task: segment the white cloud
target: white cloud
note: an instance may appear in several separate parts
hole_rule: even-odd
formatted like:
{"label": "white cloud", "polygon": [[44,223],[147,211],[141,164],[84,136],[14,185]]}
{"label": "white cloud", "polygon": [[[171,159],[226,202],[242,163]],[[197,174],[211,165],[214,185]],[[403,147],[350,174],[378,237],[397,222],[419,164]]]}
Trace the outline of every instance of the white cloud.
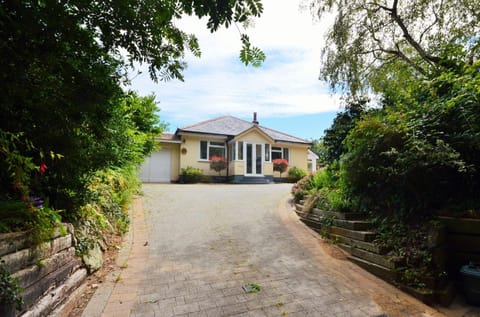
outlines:
{"label": "white cloud", "polygon": [[184,30],[197,35],[203,55],[199,60],[188,54],[186,59],[189,65],[185,73],[185,82],[174,81],[156,84],[151,82],[146,71],[132,81],[133,88],[142,94],[155,93],[163,115],[177,122],[190,123],[220,115],[226,114],[245,116],[255,111],[260,112],[265,117],[310,114],[339,110],[339,97],[330,94],[325,83],[318,81],[320,56],[324,26],[320,24],[314,24],[310,12],[299,12],[299,2],[284,0],[263,0],[265,10],[261,18],[255,21],[255,26],[247,30],[253,45],[260,47],[268,55],[264,65],[258,69],[244,67],[239,61],[238,56],[240,49],[240,35],[235,26],[211,34],[205,27],[206,22],[190,17],[183,18],[176,23]]}

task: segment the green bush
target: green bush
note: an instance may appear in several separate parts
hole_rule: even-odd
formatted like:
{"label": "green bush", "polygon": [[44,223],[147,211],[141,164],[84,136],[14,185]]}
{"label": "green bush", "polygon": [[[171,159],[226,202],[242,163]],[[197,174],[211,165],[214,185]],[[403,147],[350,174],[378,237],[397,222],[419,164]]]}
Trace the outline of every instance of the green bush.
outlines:
{"label": "green bush", "polygon": [[288,171],[287,175],[288,181],[293,183],[298,181],[304,177],[307,176],[307,172],[304,170],[295,166],[292,166]]}
{"label": "green bush", "polygon": [[181,170],[180,181],[182,183],[190,184],[191,183],[197,183],[205,180],[205,177],[202,170],[198,168],[190,167],[192,166],[187,166],[186,168],[182,168]]}
{"label": "green bush", "polygon": [[60,212],[52,209],[45,205],[42,199],[38,197],[29,197],[28,201],[21,201],[9,199],[0,200],[0,232],[6,232],[27,231],[29,235],[29,239],[33,244],[37,244],[50,240],[56,229],[59,228],[65,234],[65,229],[62,224],[61,219]]}
{"label": "green bush", "polygon": [[5,266],[5,262],[2,260],[0,263],[0,305],[4,306],[8,306],[9,304],[14,305],[17,310],[21,311],[24,303],[24,301],[20,294],[24,291],[19,285],[18,278],[12,277],[8,271]]}
{"label": "green bush", "polygon": [[406,217],[426,215],[441,209],[462,208],[466,209],[478,207],[480,203],[478,192],[480,188],[480,103],[480,92],[477,88],[480,84],[480,71],[461,76],[445,74],[428,83],[419,84],[414,90],[407,106],[401,104],[364,116],[356,125],[345,140],[348,151],[342,158],[342,174],[350,192],[359,203],[359,209],[389,214],[403,212]]}
{"label": "green bush", "polygon": [[75,230],[76,240],[77,238],[76,248],[77,254],[82,254],[92,247],[107,234],[119,233],[123,234],[127,231],[130,222],[128,212],[128,208],[135,194],[138,194],[140,185],[136,173],[136,169],[133,165],[120,169],[111,169],[99,171],[92,176],[88,182],[87,200],[90,202],[80,207],[72,220],[79,230]]}

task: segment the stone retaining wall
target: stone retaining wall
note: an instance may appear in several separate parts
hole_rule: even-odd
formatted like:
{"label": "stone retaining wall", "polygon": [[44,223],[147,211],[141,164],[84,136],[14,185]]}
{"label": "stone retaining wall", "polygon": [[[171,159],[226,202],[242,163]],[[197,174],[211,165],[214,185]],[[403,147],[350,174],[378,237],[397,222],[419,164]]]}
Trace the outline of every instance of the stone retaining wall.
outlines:
{"label": "stone retaining wall", "polygon": [[17,311],[14,316],[45,316],[61,303],[72,291],[78,287],[87,275],[87,271],[83,266],[80,258],[75,255],[75,249],[73,245],[73,227],[66,223],[67,233],[63,236],[58,229],[51,241],[32,248],[30,244],[26,233],[14,233],[0,234],[0,261],[5,261],[5,266],[12,276],[18,278],[19,284],[24,290],[21,294],[25,302],[22,312]]}

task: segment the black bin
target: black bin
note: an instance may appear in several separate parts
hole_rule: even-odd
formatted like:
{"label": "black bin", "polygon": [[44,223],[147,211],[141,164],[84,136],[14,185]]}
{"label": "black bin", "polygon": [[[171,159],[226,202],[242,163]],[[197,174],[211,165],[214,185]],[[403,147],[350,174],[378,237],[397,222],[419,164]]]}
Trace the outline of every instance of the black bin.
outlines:
{"label": "black bin", "polygon": [[470,263],[469,265],[465,265],[461,267],[460,272],[462,276],[463,282],[463,287],[466,299],[469,304],[477,306],[480,306],[480,264],[474,264]]}

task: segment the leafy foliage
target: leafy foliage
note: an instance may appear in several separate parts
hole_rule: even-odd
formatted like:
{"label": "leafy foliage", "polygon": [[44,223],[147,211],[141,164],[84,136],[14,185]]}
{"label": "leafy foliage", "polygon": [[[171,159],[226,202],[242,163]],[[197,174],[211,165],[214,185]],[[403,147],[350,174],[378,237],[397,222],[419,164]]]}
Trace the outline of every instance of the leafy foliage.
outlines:
{"label": "leafy foliage", "polygon": [[180,181],[183,183],[188,183],[186,184],[193,183],[197,183],[204,180],[205,177],[202,170],[198,168],[190,167],[192,166],[187,166],[186,168],[182,168],[181,170],[181,174]]}
{"label": "leafy foliage", "polygon": [[293,167],[289,169],[287,175],[288,181],[294,183],[306,176],[307,176],[307,172],[304,170],[295,166],[293,166]]}
{"label": "leafy foliage", "polygon": [[366,97],[349,96],[345,100],[344,104],[345,110],[337,114],[331,127],[325,131],[325,135],[323,139],[323,144],[324,152],[322,156],[326,162],[331,163],[340,159],[340,156],[346,152],[346,150],[343,142],[349,133],[355,125],[355,122],[360,118],[362,114],[366,112],[366,106],[369,101]]}
{"label": "leafy foliage", "polygon": [[331,12],[335,13],[334,22],[327,34],[327,42],[322,53],[322,61],[321,78],[327,80],[333,87],[349,89],[353,94],[367,87],[375,87],[385,81],[401,79],[392,75],[402,70],[421,78],[429,78],[443,71],[460,70],[463,64],[471,64],[479,57],[480,39],[478,35],[480,4],[476,1],[466,0],[444,1],[440,0],[426,1],[378,1],[356,0],[346,2],[339,0],[310,0],[311,11],[320,18]]}
{"label": "leafy foliage", "polygon": [[103,239],[106,235],[114,233],[125,233],[130,222],[127,208],[132,200],[134,195],[138,193],[139,183],[136,173],[136,165],[127,166],[127,167],[98,171],[91,176],[87,184],[88,196],[87,203],[79,207],[75,215],[71,215],[70,219],[78,229],[75,234],[77,254],[82,254],[93,247],[96,242]]}
{"label": "leafy foliage", "polygon": [[465,75],[444,74],[435,80],[415,87],[412,102],[407,105],[401,104],[367,116],[359,122],[347,138],[348,153],[343,158],[344,175],[352,194],[358,198],[362,208],[369,210],[381,210],[388,213],[403,211],[409,213],[424,212],[458,206],[467,207],[470,202],[472,206],[478,204],[475,193],[479,190],[479,177],[478,168],[480,161],[475,153],[479,153],[480,118],[478,114],[480,96],[478,90],[479,76],[478,63],[466,70]]}
{"label": "leafy foliage", "polygon": [[5,262],[2,260],[0,263],[0,304],[3,305],[14,304],[16,309],[20,311],[24,303],[24,301],[20,294],[23,290],[19,285],[18,278],[13,278],[5,267]]}
{"label": "leafy foliage", "polygon": [[259,48],[251,46],[249,37],[247,35],[243,34],[241,35],[242,47],[242,48],[240,52],[240,60],[247,66],[250,64],[255,67],[259,67],[265,61],[266,57],[264,53]]}
{"label": "leafy foliage", "polygon": [[312,139],[311,142],[312,142],[311,151],[315,153],[319,158],[317,160],[317,165],[324,166],[328,165],[327,153],[327,149],[324,143],[324,139],[322,138],[318,138],[320,139]]}

